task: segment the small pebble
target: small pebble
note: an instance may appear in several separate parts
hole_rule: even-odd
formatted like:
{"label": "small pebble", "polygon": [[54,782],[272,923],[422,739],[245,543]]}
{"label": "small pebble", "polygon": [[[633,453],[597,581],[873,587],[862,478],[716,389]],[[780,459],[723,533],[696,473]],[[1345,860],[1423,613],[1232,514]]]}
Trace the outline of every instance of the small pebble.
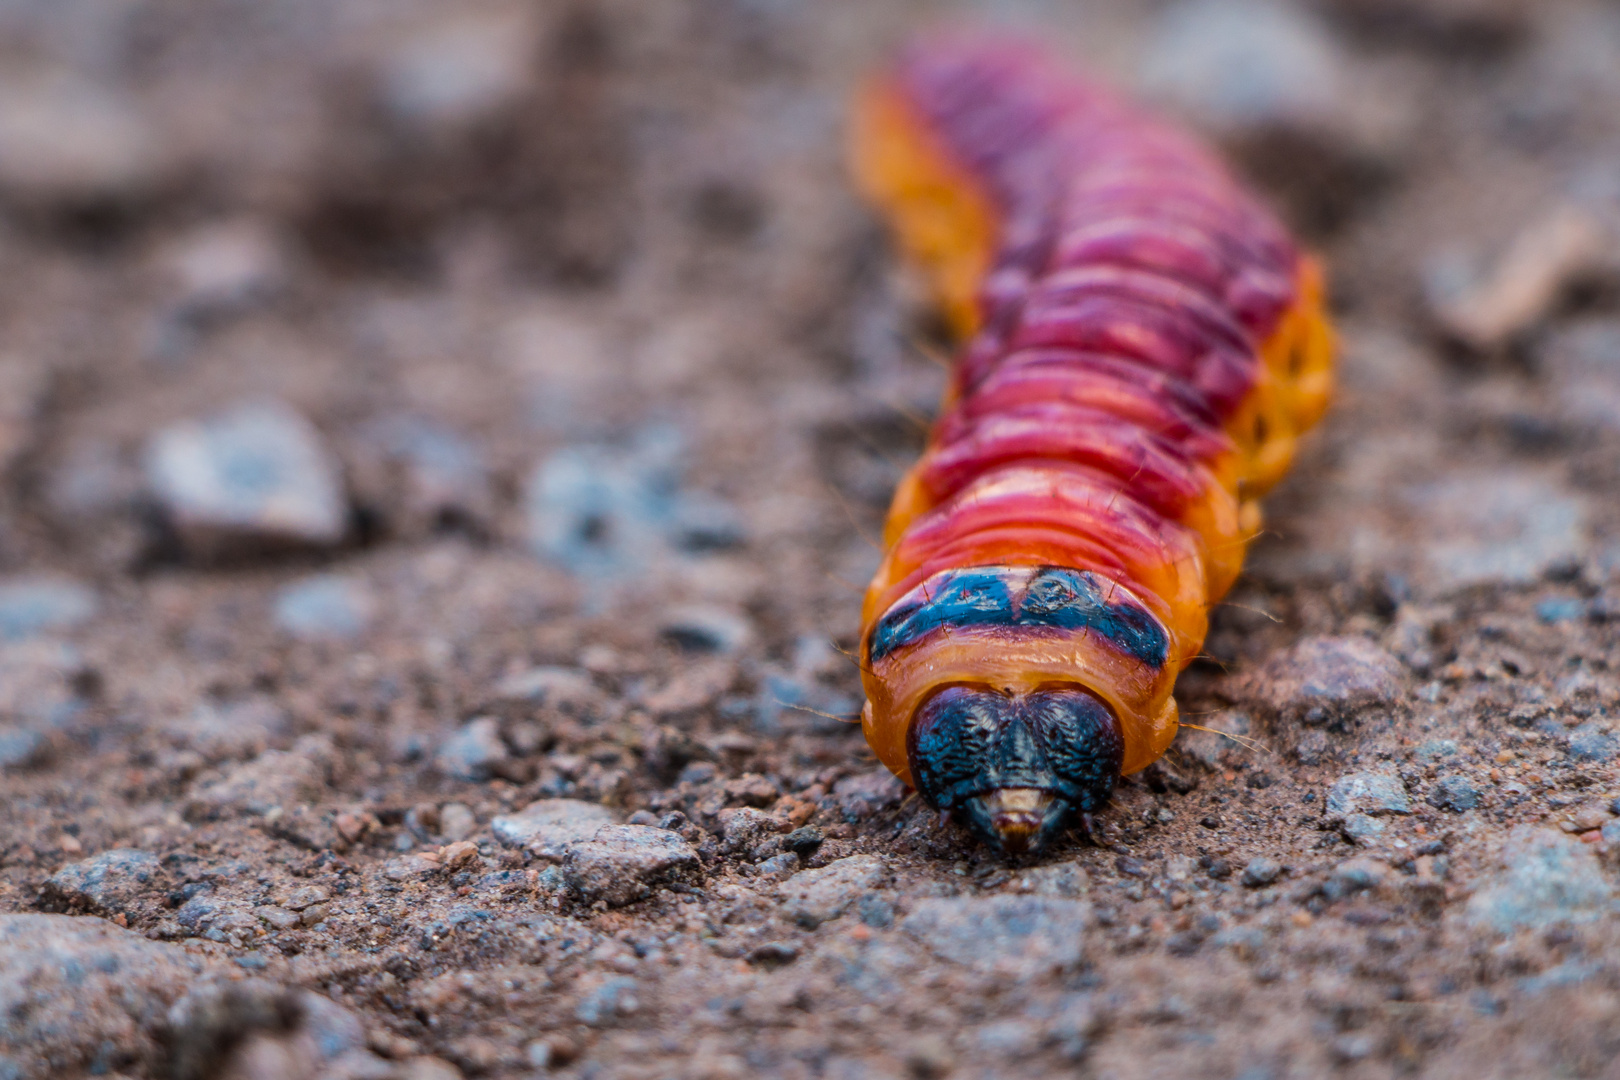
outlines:
{"label": "small pebble", "polygon": [[649,896],[658,886],[691,884],[701,879],[701,862],[695,849],[680,837],[663,829],[632,825],[607,825],[598,830],[591,839],[569,845],[563,864],[564,879],[570,892],[584,904],[603,900],[610,906],[621,906]]}
{"label": "small pebble", "polygon": [[1283,867],[1275,861],[1264,857],[1257,857],[1246,865],[1240,878],[1244,885],[1251,888],[1258,888],[1271,885],[1280,877]]}
{"label": "small pebble", "polygon": [[1476,808],[1480,804],[1481,795],[1479,790],[1467,777],[1459,775],[1451,775],[1440,778],[1431,788],[1426,799],[1429,804],[1441,809],[1459,813]]}
{"label": "small pebble", "polygon": [[348,512],[337,464],[308,420],[282,403],[269,402],[244,405],[202,421],[186,421],[161,430],[148,441],[144,461],[149,485],[183,542],[195,555],[206,557],[232,556],[263,547],[331,547],[342,540],[348,528]]}
{"label": "small pebble", "polygon": [[500,734],[498,721],[490,716],[471,720],[447,739],[441,746],[434,762],[445,775],[458,780],[480,782],[490,779],[498,767],[507,761],[509,754]]}
{"label": "small pebble", "polygon": [[1397,774],[1379,772],[1358,772],[1344,775],[1335,781],[1329,791],[1326,803],[1327,814],[1346,816],[1356,813],[1372,815],[1407,814],[1411,812],[1410,800],[1403,783]]}
{"label": "small pebble", "polygon": [[359,581],[336,575],[317,575],[285,587],[275,598],[274,614],[277,625],[292,636],[305,640],[344,639],[356,637],[364,631],[370,621],[373,605],[371,596]]}

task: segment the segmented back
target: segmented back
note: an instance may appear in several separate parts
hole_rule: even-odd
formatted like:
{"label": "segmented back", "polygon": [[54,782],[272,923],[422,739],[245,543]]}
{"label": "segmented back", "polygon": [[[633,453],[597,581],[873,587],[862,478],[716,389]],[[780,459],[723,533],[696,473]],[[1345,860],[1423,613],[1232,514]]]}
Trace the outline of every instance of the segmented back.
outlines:
{"label": "segmented back", "polygon": [[[1256,499],[1287,471],[1298,434],[1318,421],[1331,391],[1332,351],[1320,269],[1202,145],[1095,86],[1066,76],[1030,47],[959,39],[933,39],[911,51],[861,98],[855,128],[855,166],[864,191],[887,213],[905,252],[928,272],[964,347],[926,451],[896,492],[885,533],[887,555],[867,594],[863,616],[868,738],[884,763],[910,783],[905,737],[917,704],[944,685],[972,683],[1017,690],[1056,681],[1082,684],[1112,706],[1125,733],[1124,773],[1142,768],[1162,753],[1175,733],[1174,676],[1202,647],[1209,605],[1229,589],[1260,520]],[[1158,654],[1140,646],[1148,623],[1164,647]]]}

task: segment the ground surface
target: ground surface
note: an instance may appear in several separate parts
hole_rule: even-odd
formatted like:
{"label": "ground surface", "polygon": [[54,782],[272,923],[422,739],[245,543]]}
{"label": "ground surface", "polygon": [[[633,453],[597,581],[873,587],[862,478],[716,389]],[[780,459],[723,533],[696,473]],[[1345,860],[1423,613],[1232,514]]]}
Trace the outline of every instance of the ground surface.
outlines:
{"label": "ground surface", "polygon": [[1218,137],[1330,261],[1345,345],[1342,397],[1269,507],[1270,527],[1180,695],[1188,718],[1245,740],[1188,730],[1161,769],[1122,784],[1094,847],[1073,839],[1032,865],[1004,865],[903,796],[841,716],[859,706],[850,648],[882,510],[942,383],[924,317],[840,171],[841,112],[857,74],[939,7],[902,0],[577,0],[555,3],[16,0],[0,7],[0,816],[0,1076],[1195,1077],[1620,1076],[1620,826],[1613,719],[1620,700],[1620,329],[1612,259],[1620,181],[1620,10],[1594,2],[1334,0],[1312,8],[1010,3],[985,8],[1177,107]]}

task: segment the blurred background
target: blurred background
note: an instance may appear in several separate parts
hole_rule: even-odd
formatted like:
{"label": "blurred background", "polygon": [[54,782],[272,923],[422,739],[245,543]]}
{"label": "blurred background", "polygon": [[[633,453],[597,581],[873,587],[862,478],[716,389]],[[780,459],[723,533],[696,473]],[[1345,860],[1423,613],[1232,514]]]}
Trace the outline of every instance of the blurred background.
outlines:
{"label": "blurred background", "polygon": [[[1196,711],[1243,702],[1239,674],[1311,634],[1372,641],[1399,675],[1405,708],[1469,743],[1473,716],[1527,709],[1523,735],[1607,763],[1620,559],[1620,8],[1607,0],[984,0],[0,0],[0,770],[0,904],[21,910],[66,858],[117,844],[242,864],[280,882],[276,851],[343,851],[362,877],[543,796],[686,814],[713,831],[716,807],[802,797],[839,845],[912,819],[847,718],[861,703],[851,647],[885,505],[922,441],[945,378],[936,321],[845,178],[844,112],[857,81],[918,26],[957,17],[1025,31],[1205,132],[1328,262],[1343,339],[1343,393],[1268,510],[1270,527],[1182,694]],[[392,1030],[475,1071],[534,1060],[490,1012],[435,1028],[396,1016]],[[259,940],[176,915],[161,899],[128,908],[129,924],[161,936]],[[1341,761],[1363,747],[1317,729],[1278,737],[1294,769]],[[267,751],[319,762],[261,799],[240,778]],[[941,879],[974,856],[916,826]],[[329,950],[361,950],[377,930],[358,918],[326,932]],[[266,902],[210,877],[220,909]],[[521,1009],[575,1008],[566,980]],[[1532,725],[1564,707],[1579,736]],[[500,845],[483,838],[488,873],[504,872]],[[1152,817],[1109,838],[1134,845]],[[559,1061],[597,1037],[558,1042]]]}

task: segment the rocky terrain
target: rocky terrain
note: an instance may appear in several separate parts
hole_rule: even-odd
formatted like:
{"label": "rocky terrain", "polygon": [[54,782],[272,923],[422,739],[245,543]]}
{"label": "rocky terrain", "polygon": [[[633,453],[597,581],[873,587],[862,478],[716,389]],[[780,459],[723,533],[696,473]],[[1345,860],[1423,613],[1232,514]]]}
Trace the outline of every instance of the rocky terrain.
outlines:
{"label": "rocky terrain", "polygon": [[[519,0],[4,0],[0,34],[0,1078],[784,1078],[1620,1076],[1620,8],[1594,0],[1093,1]],[[961,14],[1027,29],[1209,133],[1329,261],[1343,340],[1342,395],[1269,508],[1268,530],[1179,693],[1190,728],[1161,765],[1121,784],[1094,846],[1075,838],[1029,863],[1004,863],[931,814],[875,764],[857,726],[856,610],[891,487],[919,445],[943,381],[938,329],[841,170],[844,109],[855,82],[912,28]]]}

